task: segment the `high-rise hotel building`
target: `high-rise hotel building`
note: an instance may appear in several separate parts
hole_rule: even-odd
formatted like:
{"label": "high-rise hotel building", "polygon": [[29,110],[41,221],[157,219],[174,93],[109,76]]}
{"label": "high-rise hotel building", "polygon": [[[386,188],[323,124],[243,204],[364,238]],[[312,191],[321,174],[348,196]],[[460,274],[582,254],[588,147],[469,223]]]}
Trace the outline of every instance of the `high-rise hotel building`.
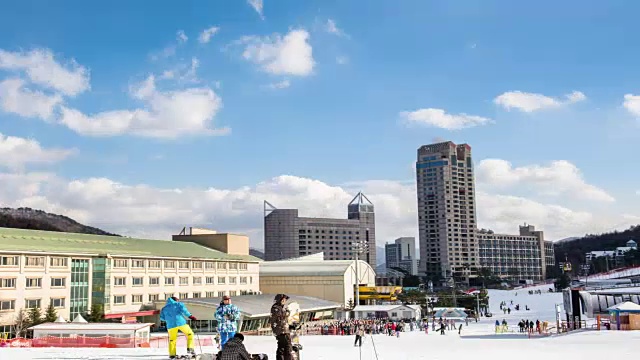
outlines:
{"label": "high-rise hotel building", "polygon": [[416,166],[420,256],[421,271],[429,277],[447,279],[453,276],[459,279],[475,276],[479,265],[476,216],[475,192],[474,177],[471,148],[468,144],[455,144],[450,141],[422,146],[418,149]]}

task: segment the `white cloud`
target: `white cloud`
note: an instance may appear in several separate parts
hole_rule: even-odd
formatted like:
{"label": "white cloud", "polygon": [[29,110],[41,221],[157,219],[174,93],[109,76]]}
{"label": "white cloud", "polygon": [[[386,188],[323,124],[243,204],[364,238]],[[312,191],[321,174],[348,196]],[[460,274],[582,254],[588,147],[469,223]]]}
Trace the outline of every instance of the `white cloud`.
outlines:
{"label": "white cloud", "polygon": [[[401,236],[417,236],[417,211],[415,183],[411,182],[384,181],[367,181],[336,186],[312,179],[285,175],[272,178],[254,185],[230,189],[218,188],[157,188],[145,185],[128,185],[105,178],[78,179],[70,181],[51,174],[34,173],[8,174],[0,173],[0,202],[10,207],[27,206],[68,215],[81,222],[125,235],[164,238],[176,233],[184,226],[201,226],[223,231],[246,233],[250,235],[253,246],[262,247],[263,199],[280,208],[299,208],[301,216],[312,216],[346,218],[346,204],[361,189],[375,205],[376,217],[376,235],[380,246],[386,241]],[[562,206],[545,204],[529,199],[511,196],[496,195],[479,190],[477,199],[479,226],[501,232],[512,233],[517,232],[517,225],[528,222],[545,231],[547,239],[556,239],[588,233],[597,233],[617,227],[628,227],[638,216],[630,215],[623,218],[611,214],[574,210]]]}
{"label": "white cloud", "polygon": [[263,10],[263,0],[247,0],[247,3],[259,14],[262,19],[264,19]]}
{"label": "white cloud", "polygon": [[325,31],[331,34],[333,34],[339,36],[347,36],[345,32],[341,29],[337,27],[337,25],[335,21],[331,19],[328,19],[324,27]]}
{"label": "white cloud", "polygon": [[64,65],[56,61],[52,52],[48,49],[37,49],[27,52],[10,52],[0,49],[0,69],[19,71],[25,71],[30,81],[41,86],[55,90],[67,96],[75,96],[89,89],[90,88],[89,77],[89,71],[85,68],[77,64],[73,59]]}
{"label": "white cloud", "polygon": [[312,74],[315,63],[312,52],[312,47],[309,43],[309,33],[305,30],[301,29],[292,30],[284,36],[277,34],[265,37],[247,36],[242,38],[237,42],[246,45],[242,56],[247,60],[259,65],[263,71],[273,74],[280,75],[287,75],[306,76]]}
{"label": "white cloud", "polygon": [[445,129],[450,130],[456,130],[473,127],[480,125],[484,125],[492,122],[491,119],[483,117],[461,113],[462,114],[447,114],[444,109],[427,108],[413,111],[405,111],[400,113],[400,116],[409,124],[416,124]]}
{"label": "white cloud", "polygon": [[39,91],[35,91],[31,90],[26,87],[25,81],[17,78],[11,78],[0,82],[0,109],[9,113],[14,113],[23,117],[37,117],[46,120],[51,118],[55,109],[63,100],[61,95],[57,94],[49,95]]}
{"label": "white cloud", "polygon": [[20,169],[29,164],[41,163],[42,164],[52,164],[63,160],[76,152],[74,149],[58,149],[54,148],[48,149],[43,148],[38,141],[12,136],[6,136],[0,132],[0,167],[4,167],[14,169]]}
{"label": "white cloud", "polygon": [[290,85],[290,84],[289,80],[284,80],[279,82],[270,84],[269,87],[269,88],[274,89],[284,89],[289,87]]}
{"label": "white cloud", "polygon": [[586,96],[582,92],[576,91],[565,95],[565,100],[551,97],[536,93],[528,93],[520,91],[510,91],[497,96],[494,100],[495,104],[500,106],[507,110],[511,110],[514,109],[529,113],[541,110],[557,108],[582,101],[586,100]]}
{"label": "white cloud", "polygon": [[349,58],[346,56],[337,56],[336,58],[336,62],[341,65],[347,64],[349,62]]}
{"label": "white cloud", "polygon": [[176,40],[180,43],[184,43],[188,41],[188,37],[183,30],[178,30],[176,34]]}
{"label": "white cloud", "polygon": [[132,110],[121,110],[107,111],[91,115],[87,115],[75,109],[63,107],[60,122],[78,133],[93,136],[110,136],[128,134],[148,137],[169,138],[175,138],[184,135],[226,135],[231,130],[227,128],[217,129],[210,128],[215,116],[222,106],[222,101],[210,88],[204,87],[162,92],[156,89],[154,76],[150,76],[145,81],[131,89],[131,96],[144,102],[144,108]]}
{"label": "white cloud", "polygon": [[547,166],[534,165],[517,167],[513,167],[511,163],[505,160],[497,159],[487,159],[481,161],[476,168],[476,177],[478,182],[493,188],[503,188],[517,186],[523,186],[527,188],[534,187],[541,193],[545,195],[558,196],[564,195],[577,199],[582,199],[605,202],[615,202],[614,198],[604,190],[586,182],[580,170],[573,164],[565,160],[553,161]]}
{"label": "white cloud", "polygon": [[212,26],[212,27],[206,29],[202,31],[199,37],[199,42],[204,44],[209,42],[212,36],[216,34],[220,29],[220,28],[216,26]]}
{"label": "white cloud", "polygon": [[640,95],[626,94],[624,96],[624,100],[623,105],[627,111],[636,116],[640,116]]}

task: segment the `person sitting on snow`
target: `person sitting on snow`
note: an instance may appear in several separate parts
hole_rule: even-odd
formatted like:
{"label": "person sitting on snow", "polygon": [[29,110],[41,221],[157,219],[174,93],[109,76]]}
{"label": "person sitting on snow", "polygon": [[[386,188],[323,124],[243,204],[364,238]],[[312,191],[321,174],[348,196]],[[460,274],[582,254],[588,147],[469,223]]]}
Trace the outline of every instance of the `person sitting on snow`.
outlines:
{"label": "person sitting on snow", "polygon": [[251,360],[251,356],[245,347],[243,343],[245,337],[240,333],[236,333],[233,337],[226,342],[224,348],[216,355],[216,360]]}

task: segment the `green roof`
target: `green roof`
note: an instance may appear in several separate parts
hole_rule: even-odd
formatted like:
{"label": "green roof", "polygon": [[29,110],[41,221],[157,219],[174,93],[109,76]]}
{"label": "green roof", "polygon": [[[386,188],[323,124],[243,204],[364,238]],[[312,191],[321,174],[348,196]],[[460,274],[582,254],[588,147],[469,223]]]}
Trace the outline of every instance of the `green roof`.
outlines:
{"label": "green roof", "polygon": [[248,255],[232,255],[194,243],[181,241],[156,240],[109,236],[21,229],[7,228],[0,227],[0,251],[19,251],[57,253],[79,253],[122,256],[172,257],[177,258],[194,258],[216,260],[237,260],[257,262],[261,259]]}

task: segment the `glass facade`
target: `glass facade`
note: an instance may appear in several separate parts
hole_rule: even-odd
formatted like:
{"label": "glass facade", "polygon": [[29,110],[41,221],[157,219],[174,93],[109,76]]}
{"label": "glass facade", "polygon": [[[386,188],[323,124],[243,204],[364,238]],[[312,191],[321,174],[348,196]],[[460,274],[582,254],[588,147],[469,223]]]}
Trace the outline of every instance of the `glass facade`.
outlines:
{"label": "glass facade", "polygon": [[89,309],[89,259],[72,259],[71,264],[71,285],[70,289],[71,293],[70,302],[70,316],[73,320],[77,315],[86,313]]}
{"label": "glass facade", "polygon": [[111,277],[110,273],[111,267],[111,259],[102,257],[92,258],[92,292],[91,296],[92,304],[98,304],[103,306],[104,313],[108,313],[111,304],[110,297],[110,281]]}

